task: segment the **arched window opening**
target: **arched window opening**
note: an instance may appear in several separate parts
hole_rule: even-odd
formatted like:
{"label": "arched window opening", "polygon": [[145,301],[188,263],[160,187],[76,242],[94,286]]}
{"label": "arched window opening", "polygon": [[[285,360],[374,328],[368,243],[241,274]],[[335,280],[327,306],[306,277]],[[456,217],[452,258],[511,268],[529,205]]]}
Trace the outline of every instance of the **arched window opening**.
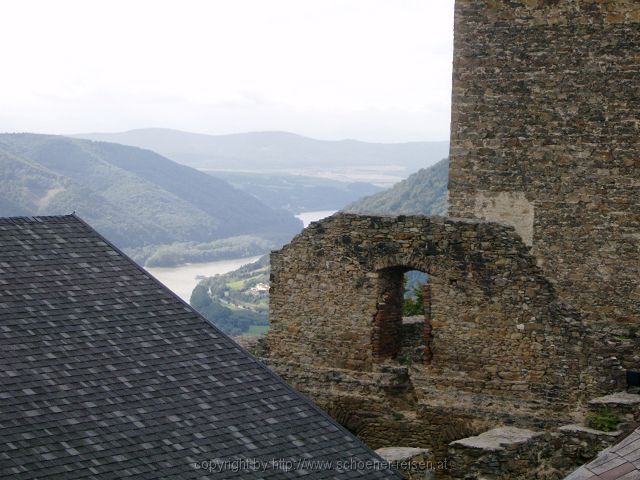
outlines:
{"label": "arched window opening", "polygon": [[424,286],[428,284],[428,275],[425,273],[418,270],[412,270],[406,272],[404,275],[404,290],[403,317],[422,316],[424,312]]}
{"label": "arched window opening", "polygon": [[431,291],[428,275],[423,272],[402,267],[385,268],[379,272],[379,289],[377,305],[373,320],[372,344],[373,356],[376,361],[394,360],[406,366],[418,362],[429,364],[432,358],[431,349]]}

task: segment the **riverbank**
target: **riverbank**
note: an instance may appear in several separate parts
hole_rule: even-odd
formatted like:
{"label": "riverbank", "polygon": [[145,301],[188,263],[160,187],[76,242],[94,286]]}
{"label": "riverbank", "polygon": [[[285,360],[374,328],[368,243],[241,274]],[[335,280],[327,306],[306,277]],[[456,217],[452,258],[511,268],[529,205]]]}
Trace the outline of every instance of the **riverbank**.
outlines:
{"label": "riverbank", "polygon": [[196,285],[202,278],[230,272],[250,263],[257,261],[261,256],[247,257],[203,263],[188,264],[175,267],[153,267],[145,268],[148,272],[188,303],[192,292]]}
{"label": "riverbank", "polygon": [[[236,258],[199,263],[194,262],[176,266],[166,267],[145,267],[146,270],[168,287],[181,298],[187,302],[189,302],[193,290],[199,281],[203,278],[226,273],[236,270],[247,264],[257,261],[261,255],[254,255]],[[302,212],[296,215],[303,223],[305,228],[312,222],[322,219],[335,213],[335,210],[326,210],[322,211],[316,211]],[[263,248],[263,252],[268,252],[270,248]],[[228,241],[232,239],[224,239]]]}

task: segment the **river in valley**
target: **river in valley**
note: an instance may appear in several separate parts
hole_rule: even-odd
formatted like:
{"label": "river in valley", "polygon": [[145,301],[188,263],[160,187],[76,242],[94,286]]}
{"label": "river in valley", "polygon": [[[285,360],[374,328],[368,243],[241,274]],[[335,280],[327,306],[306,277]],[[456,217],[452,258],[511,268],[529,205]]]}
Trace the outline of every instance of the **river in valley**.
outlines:
{"label": "river in valley", "polygon": [[193,290],[202,277],[206,277],[229,272],[237,269],[244,265],[258,260],[260,256],[250,257],[217,261],[212,262],[188,264],[175,267],[145,268],[148,272],[188,303]]}
{"label": "river in valley", "polygon": [[[191,294],[193,290],[202,277],[206,277],[230,272],[239,268],[247,264],[258,260],[260,256],[225,260],[203,263],[188,264],[174,267],[161,267],[146,268],[147,271],[169,288],[182,299],[189,303]],[[336,212],[332,210],[320,211],[301,212],[295,216],[302,220],[305,227],[311,222],[327,217]]]}

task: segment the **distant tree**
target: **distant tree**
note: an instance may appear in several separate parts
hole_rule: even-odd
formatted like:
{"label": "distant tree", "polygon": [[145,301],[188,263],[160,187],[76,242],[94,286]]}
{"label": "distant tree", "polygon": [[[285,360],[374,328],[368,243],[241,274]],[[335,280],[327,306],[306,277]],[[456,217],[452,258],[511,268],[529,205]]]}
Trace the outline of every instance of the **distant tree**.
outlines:
{"label": "distant tree", "polygon": [[207,287],[201,284],[198,284],[193,291],[190,299],[190,303],[192,307],[199,311],[203,311],[211,305],[212,301],[207,291]]}
{"label": "distant tree", "polygon": [[409,316],[421,315],[424,313],[424,309],[423,305],[424,301],[423,283],[416,283],[413,288],[409,295],[405,296],[403,307],[403,316]]}

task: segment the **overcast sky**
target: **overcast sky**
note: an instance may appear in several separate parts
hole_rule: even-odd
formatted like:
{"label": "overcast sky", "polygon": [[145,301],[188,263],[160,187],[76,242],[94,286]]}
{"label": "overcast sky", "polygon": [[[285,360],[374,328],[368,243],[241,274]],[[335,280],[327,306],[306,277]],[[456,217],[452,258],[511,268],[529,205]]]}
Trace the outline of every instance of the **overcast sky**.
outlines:
{"label": "overcast sky", "polygon": [[260,130],[285,130],[324,139],[353,138],[372,141],[448,140],[449,132],[454,0],[18,0],[3,2],[0,18],[0,131],[32,131],[46,133],[74,133],[160,127],[215,134]]}

